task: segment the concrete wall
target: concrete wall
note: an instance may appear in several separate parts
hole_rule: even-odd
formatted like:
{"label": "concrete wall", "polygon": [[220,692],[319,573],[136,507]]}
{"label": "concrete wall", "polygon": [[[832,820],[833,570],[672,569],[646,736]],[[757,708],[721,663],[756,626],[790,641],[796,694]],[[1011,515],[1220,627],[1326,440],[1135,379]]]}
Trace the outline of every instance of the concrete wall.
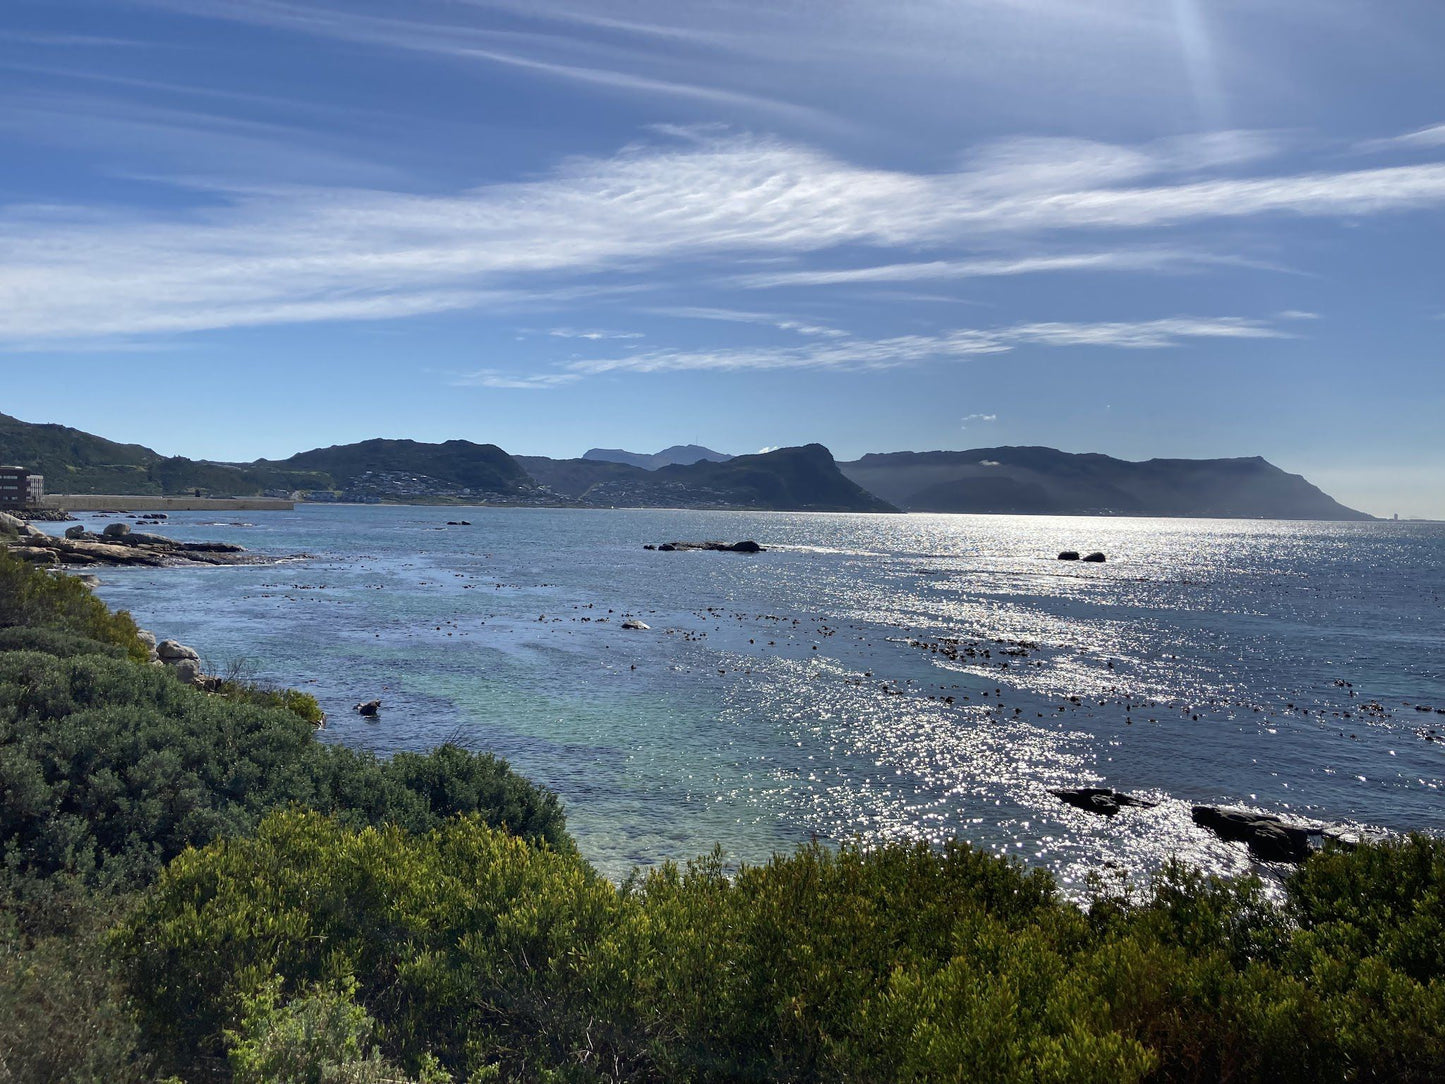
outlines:
{"label": "concrete wall", "polygon": [[132,512],[155,511],[261,511],[292,510],[295,504],[290,500],[275,498],[205,498],[134,495],[105,495],[87,494],[81,495],[47,494],[41,506],[60,508],[70,511],[117,511]]}

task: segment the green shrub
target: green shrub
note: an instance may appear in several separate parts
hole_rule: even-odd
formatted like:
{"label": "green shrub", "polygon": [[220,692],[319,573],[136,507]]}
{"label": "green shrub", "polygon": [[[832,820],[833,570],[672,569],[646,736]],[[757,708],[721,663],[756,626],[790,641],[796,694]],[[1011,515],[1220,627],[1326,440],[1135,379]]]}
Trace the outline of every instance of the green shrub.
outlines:
{"label": "green shrub", "polygon": [[146,661],[150,648],[138,638],[136,624],[125,611],[112,612],[75,576],[35,570],[0,546],[0,627],[23,627],[61,631],[119,646],[136,661]]}

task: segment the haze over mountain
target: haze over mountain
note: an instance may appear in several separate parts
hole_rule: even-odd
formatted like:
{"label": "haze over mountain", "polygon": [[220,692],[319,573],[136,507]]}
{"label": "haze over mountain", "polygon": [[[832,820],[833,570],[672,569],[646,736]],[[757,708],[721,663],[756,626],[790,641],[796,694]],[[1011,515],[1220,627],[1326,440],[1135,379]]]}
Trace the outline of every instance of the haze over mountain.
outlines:
{"label": "haze over mountain", "polygon": [[726,462],[734,457],[699,445],[672,445],[654,454],[637,453],[620,449],[593,448],[584,453],[582,459],[627,464],[650,470],[654,470],[667,465],[688,465],[704,460],[714,462]]}
{"label": "haze over mountain", "polygon": [[1200,460],[1158,459],[1135,463],[1097,454],[1072,454],[1045,447],[998,447],[967,450],[873,454],[838,465],[847,477],[905,511],[1046,514],[1109,514],[1241,518],[1360,520],[1374,518],[1341,505],[1300,476],[1286,473],[1260,457]]}

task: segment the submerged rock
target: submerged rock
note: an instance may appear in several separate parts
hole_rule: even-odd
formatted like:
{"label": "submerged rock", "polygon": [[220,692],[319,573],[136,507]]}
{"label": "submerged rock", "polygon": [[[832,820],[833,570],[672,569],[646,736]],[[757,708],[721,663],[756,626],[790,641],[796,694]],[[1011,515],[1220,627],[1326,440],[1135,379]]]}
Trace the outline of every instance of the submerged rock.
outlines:
{"label": "submerged rock", "polygon": [[355,709],[362,717],[374,718],[378,716],[382,702],[378,699],[373,700],[355,705]]}
{"label": "submerged rock", "polygon": [[1104,563],[1106,559],[1105,553],[1095,551],[1083,557],[1081,561],[1095,563]]}
{"label": "submerged rock", "polygon": [[1057,557],[1058,560],[1071,561],[1075,561],[1080,559],[1080,554],[1076,551],[1070,550],[1060,551]]}

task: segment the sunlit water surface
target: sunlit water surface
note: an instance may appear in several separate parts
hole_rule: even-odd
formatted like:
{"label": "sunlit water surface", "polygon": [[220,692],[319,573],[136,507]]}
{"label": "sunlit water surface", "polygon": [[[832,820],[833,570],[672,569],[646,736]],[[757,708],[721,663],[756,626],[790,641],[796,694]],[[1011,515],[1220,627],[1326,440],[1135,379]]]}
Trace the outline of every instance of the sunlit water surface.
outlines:
{"label": "sunlit water surface", "polygon": [[[1219,873],[1251,868],[1243,847],[1217,841],[1190,824],[1191,803],[1236,803],[1309,818],[1408,829],[1445,830],[1445,745],[1430,739],[1445,723],[1445,690],[1445,526],[982,516],[911,516],[304,506],[291,513],[248,513],[249,523],[216,522],[214,513],[177,513],[164,530],[176,538],[233,541],[266,555],[311,554],[310,560],[250,567],[104,571],[99,595],[159,634],[195,645],[214,668],[244,659],[256,677],[312,690],[330,716],[324,739],[380,751],[425,750],[447,739],[496,753],[561,796],[582,851],[609,875],[723,846],[733,860],[754,862],[810,839],[958,838],[1050,868],[1076,888],[1089,871],[1138,876],[1174,855]],[[1104,784],[1159,801],[1107,819],[1061,805],[1049,787]],[[769,547],[760,555],[644,551],[643,542],[747,538]],[[1108,553],[1105,565],[1058,562],[1064,548]],[[351,705],[380,696],[381,718],[361,719]],[[625,616],[646,622],[649,631],[622,630]]]}

